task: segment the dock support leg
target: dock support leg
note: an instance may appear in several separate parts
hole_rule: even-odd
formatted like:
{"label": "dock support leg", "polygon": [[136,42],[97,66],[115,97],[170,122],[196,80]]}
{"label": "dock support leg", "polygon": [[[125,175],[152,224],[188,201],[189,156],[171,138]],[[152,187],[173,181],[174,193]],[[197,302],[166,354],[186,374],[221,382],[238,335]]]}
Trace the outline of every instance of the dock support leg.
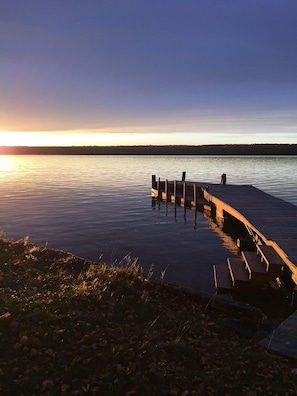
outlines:
{"label": "dock support leg", "polygon": [[187,184],[185,181],[183,184],[183,198],[181,200],[181,204],[184,206],[186,206],[186,196]]}
{"label": "dock support leg", "polygon": [[160,190],[160,185],[161,185],[160,181],[160,177],[159,176],[157,183],[158,197],[158,198],[162,197],[162,192]]}
{"label": "dock support leg", "polygon": [[168,179],[166,179],[165,182],[165,199],[167,203],[168,201]]}
{"label": "dock support leg", "polygon": [[177,187],[177,183],[175,179],[174,182],[174,193],[175,201],[176,201]]}
{"label": "dock support leg", "polygon": [[197,203],[197,186],[194,182],[193,189],[193,199],[192,204],[191,206],[195,209],[196,209]]}
{"label": "dock support leg", "polygon": [[171,197],[171,202],[172,202],[176,203],[177,201],[177,184],[176,180],[174,180],[173,185],[173,195]]}

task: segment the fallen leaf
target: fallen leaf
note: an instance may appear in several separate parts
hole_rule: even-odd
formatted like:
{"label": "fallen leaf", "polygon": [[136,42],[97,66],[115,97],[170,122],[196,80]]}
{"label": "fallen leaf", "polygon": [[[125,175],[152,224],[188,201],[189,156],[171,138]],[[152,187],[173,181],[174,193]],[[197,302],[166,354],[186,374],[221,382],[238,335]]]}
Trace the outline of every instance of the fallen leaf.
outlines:
{"label": "fallen leaf", "polygon": [[2,319],[6,319],[12,315],[8,312],[6,312],[6,313],[0,316],[0,321]]}

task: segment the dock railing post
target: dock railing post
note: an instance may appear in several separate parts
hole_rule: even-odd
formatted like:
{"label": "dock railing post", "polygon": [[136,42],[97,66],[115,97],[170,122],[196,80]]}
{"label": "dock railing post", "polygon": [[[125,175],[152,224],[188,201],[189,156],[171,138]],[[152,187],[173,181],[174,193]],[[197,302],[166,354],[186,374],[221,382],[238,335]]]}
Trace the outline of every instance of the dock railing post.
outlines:
{"label": "dock railing post", "polygon": [[186,177],[186,173],[184,170],[182,173],[182,181],[185,181]]}

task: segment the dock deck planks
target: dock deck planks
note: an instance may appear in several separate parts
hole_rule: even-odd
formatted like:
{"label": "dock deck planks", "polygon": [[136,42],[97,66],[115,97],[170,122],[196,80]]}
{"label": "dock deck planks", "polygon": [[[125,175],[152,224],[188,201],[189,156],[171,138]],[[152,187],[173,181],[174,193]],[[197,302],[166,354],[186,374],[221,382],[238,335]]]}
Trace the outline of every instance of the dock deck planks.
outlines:
{"label": "dock deck planks", "polygon": [[232,282],[228,268],[225,266],[220,265],[216,265],[213,269],[214,269],[214,276],[215,286],[218,290],[222,291],[226,290],[230,291],[232,287]]}
{"label": "dock deck planks", "polygon": [[259,273],[264,274],[267,272],[266,269],[266,264],[260,261],[260,259],[257,253],[255,252],[246,251],[242,251],[242,257],[246,264],[249,268],[251,272],[251,274],[255,273]]}
{"label": "dock deck planks", "polygon": [[284,266],[284,262],[283,261],[271,246],[262,245],[258,245],[257,248],[258,251],[267,262],[268,265],[269,263],[273,265]]}
{"label": "dock deck planks", "polygon": [[217,185],[210,185],[207,193],[209,200],[218,199],[233,210],[237,212],[250,223],[254,229],[265,237],[266,241],[273,241],[280,247],[292,263],[297,267],[297,206],[287,202],[279,198],[274,197],[250,185]]}
{"label": "dock deck planks", "polygon": [[248,282],[249,278],[249,274],[245,267],[245,266],[242,260],[238,258],[228,258],[227,261],[230,272],[230,275],[234,286],[242,282]]}

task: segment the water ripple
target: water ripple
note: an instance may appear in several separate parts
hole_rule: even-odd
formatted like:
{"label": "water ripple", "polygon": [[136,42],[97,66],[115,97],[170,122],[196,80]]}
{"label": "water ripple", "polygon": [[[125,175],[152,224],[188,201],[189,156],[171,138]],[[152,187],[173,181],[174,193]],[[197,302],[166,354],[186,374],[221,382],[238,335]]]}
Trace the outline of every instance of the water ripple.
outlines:
{"label": "water ripple", "polygon": [[175,213],[172,205],[153,207],[150,194],[152,173],[163,179],[180,179],[183,171],[187,171],[187,180],[197,180],[212,183],[219,183],[221,173],[227,173],[227,184],[251,184],[273,195],[297,205],[296,189],[297,181],[297,157],[219,157],[103,156],[7,156],[5,165],[0,173],[1,194],[0,199],[0,227],[9,237],[18,238],[29,235],[31,241],[42,245],[47,243],[51,247],[62,249],[93,260],[98,260],[101,254],[106,261],[120,260],[128,253],[138,257],[141,264],[147,271],[154,264],[156,278],[167,267],[165,280],[209,292],[213,290],[212,273],[212,265],[219,263],[232,253],[216,233],[210,229],[207,221],[199,211],[194,219],[194,211],[177,208]]}

